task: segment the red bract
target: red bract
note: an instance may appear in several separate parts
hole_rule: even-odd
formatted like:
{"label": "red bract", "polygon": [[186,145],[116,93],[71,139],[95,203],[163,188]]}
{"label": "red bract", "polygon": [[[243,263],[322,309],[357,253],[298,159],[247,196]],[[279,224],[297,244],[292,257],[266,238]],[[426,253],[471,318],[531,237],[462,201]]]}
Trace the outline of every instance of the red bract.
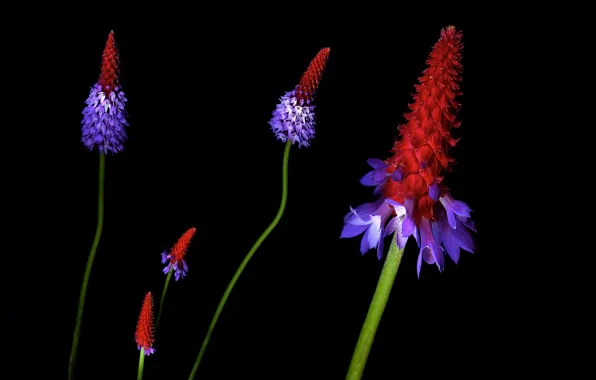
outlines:
{"label": "red bract", "polygon": [[322,48],[312,60],[307,69],[302,76],[297,89],[298,90],[296,96],[298,100],[305,99],[312,101],[321,80],[330,52],[330,48]]}
{"label": "red bract", "polygon": [[139,350],[144,348],[145,355],[149,355],[155,351],[152,346],[154,342],[153,309],[153,302],[152,293],[148,292],[145,297],[143,303],[137,325],[135,336],[136,342]]}
{"label": "red bract", "polygon": [[196,228],[192,227],[183,234],[175,244],[172,248],[170,253],[171,257],[170,259],[171,263],[177,262],[183,260],[186,254],[189,245],[196,232]]}
{"label": "red bract", "polygon": [[420,223],[421,215],[432,221],[434,200],[429,196],[429,188],[434,183],[440,184],[444,172],[449,169],[453,159],[448,154],[448,150],[456,144],[457,140],[450,135],[451,128],[458,128],[461,123],[455,120],[460,105],[454,99],[460,94],[459,89],[460,74],[463,67],[460,62],[463,46],[461,33],[451,26],[442,30],[440,39],[435,45],[427,61],[428,68],[424,72],[415,88],[414,102],[407,107],[412,111],[403,115],[408,122],[399,126],[399,137],[391,151],[395,154],[386,161],[389,165],[386,170],[389,174],[397,170],[403,173],[403,180],[397,181],[390,177],[383,188],[383,195],[403,205],[407,197],[414,200],[413,218],[416,225]]}
{"label": "red bract", "polygon": [[110,33],[103,52],[100,78],[99,83],[107,97],[115,87],[119,85],[118,81],[119,75],[119,65],[120,63],[118,50],[114,38],[114,33],[112,30]]}

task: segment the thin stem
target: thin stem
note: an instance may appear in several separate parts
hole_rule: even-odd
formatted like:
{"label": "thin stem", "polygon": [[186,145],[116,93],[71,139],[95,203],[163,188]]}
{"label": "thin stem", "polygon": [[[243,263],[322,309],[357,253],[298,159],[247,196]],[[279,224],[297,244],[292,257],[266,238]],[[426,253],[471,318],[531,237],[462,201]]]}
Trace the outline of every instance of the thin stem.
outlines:
{"label": "thin stem", "polygon": [[144,348],[141,348],[140,353],[138,371],[137,380],[142,380],[143,375],[144,363],[144,359],[145,355],[144,352]]}
{"label": "thin stem", "polygon": [[105,155],[100,154],[99,159],[99,181],[98,204],[98,218],[95,236],[88,258],[83,280],[80,292],[78,309],[73,340],[69,362],[69,372],[68,379],[71,380],[74,378],[74,370],[76,359],[82,320],[85,299],[91,270],[97,250],[103,227],[104,205],[104,193],[105,171]]}
{"label": "thin stem", "polygon": [[158,315],[155,329],[156,331],[159,325],[163,307],[165,296],[172,276],[173,270],[174,272],[173,268],[170,268],[170,270],[167,275],[165,283],[160,302]]}
{"label": "thin stem", "polygon": [[403,249],[399,249],[396,244],[395,236],[394,234],[379,280],[356,346],[353,355],[346,378],[346,380],[360,380],[378,327],[383,313],[403,255]]}
{"label": "thin stem", "polygon": [[282,196],[279,210],[271,223],[258,239],[248,253],[240,265],[229,284],[217,308],[201,347],[200,351],[194,366],[188,380],[194,379],[199,367],[201,361],[204,355],[209,341],[217,321],[230,294],[235,284],[249,261],[259,247],[276,226],[284,213],[287,201],[288,189],[288,170],[289,154],[292,142],[288,141],[285,147],[283,159],[282,180]]}

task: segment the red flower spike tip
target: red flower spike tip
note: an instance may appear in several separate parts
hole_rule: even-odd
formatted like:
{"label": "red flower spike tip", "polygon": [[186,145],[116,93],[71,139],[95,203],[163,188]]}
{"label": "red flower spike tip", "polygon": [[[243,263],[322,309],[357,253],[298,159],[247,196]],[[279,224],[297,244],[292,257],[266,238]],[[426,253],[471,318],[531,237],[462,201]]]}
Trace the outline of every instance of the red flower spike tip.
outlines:
{"label": "red flower spike tip", "polygon": [[119,58],[119,54],[114,37],[114,32],[111,30],[103,52],[101,70],[99,82],[107,97],[119,84],[119,66],[120,62]]}
{"label": "red flower spike tip", "polygon": [[170,259],[172,263],[176,261],[182,261],[186,254],[189,245],[196,232],[196,228],[192,227],[183,234],[175,244],[172,249],[170,255],[171,253],[171,259]]}
{"label": "red flower spike tip", "polygon": [[302,77],[297,88],[296,96],[299,101],[302,99],[312,101],[321,80],[330,52],[330,48],[322,48],[319,52],[312,60]]}
{"label": "red flower spike tip", "polygon": [[415,198],[413,218],[417,226],[422,215],[431,221],[433,217],[433,202],[428,195],[430,187],[434,183],[440,184],[444,172],[450,169],[450,165],[454,160],[448,154],[448,149],[458,142],[450,134],[451,128],[458,128],[461,123],[455,120],[460,104],[455,101],[455,97],[460,95],[459,88],[460,74],[462,70],[461,59],[461,52],[463,48],[462,33],[456,30],[452,25],[443,30],[439,39],[426,62],[428,67],[419,79],[419,84],[415,85],[414,102],[408,105],[411,112],[404,114],[407,123],[399,126],[399,137],[391,151],[395,154],[387,160],[387,172],[392,173],[397,170],[403,173],[404,179],[397,182],[391,177],[383,190],[383,195],[403,205],[406,198]]}
{"label": "red flower spike tip", "polygon": [[145,296],[136,329],[135,336],[136,342],[139,350],[144,349],[144,352],[147,356],[155,352],[153,345],[154,341],[153,300],[152,293],[148,292]]}

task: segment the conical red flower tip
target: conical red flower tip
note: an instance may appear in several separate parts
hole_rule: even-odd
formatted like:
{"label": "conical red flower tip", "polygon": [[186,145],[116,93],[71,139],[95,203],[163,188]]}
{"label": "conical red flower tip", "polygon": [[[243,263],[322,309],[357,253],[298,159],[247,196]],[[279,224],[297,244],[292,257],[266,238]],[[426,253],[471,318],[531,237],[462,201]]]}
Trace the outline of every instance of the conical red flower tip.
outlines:
{"label": "conical red flower tip", "polygon": [[312,100],[321,80],[330,52],[330,48],[327,47],[320,50],[310,63],[307,69],[304,73],[299,83],[300,88],[296,95],[298,100],[305,99]]}
{"label": "conical red flower tip", "polygon": [[115,87],[119,85],[119,66],[120,62],[119,58],[119,54],[115,40],[113,31],[111,31],[108,37],[103,53],[102,60],[102,64],[99,82],[104,92],[108,95],[113,91]]}
{"label": "conical red flower tip", "polygon": [[148,292],[145,296],[141,310],[135,334],[136,342],[139,350],[144,349],[145,355],[149,355],[155,352],[155,349],[152,347],[154,342],[153,309],[153,300],[152,293]]}
{"label": "conical red flower tip", "polygon": [[387,168],[388,174],[397,170],[404,180],[388,180],[389,185],[383,188],[383,194],[401,204],[408,198],[414,198],[416,202],[412,217],[417,226],[422,215],[431,221],[433,214],[433,201],[426,195],[433,184],[440,184],[443,174],[454,160],[448,154],[449,148],[454,146],[458,140],[451,137],[451,128],[458,128],[460,124],[455,118],[460,105],[454,100],[460,94],[459,89],[460,74],[462,70],[461,59],[461,52],[463,48],[462,34],[451,25],[441,30],[441,36],[434,46],[426,62],[428,66],[419,79],[413,101],[408,107],[411,111],[403,115],[407,122],[399,127],[400,139],[396,141],[392,150],[394,154],[388,161],[393,164]]}
{"label": "conical red flower tip", "polygon": [[186,253],[189,245],[196,232],[196,228],[192,227],[185,232],[174,245],[171,251],[171,262],[183,260]]}

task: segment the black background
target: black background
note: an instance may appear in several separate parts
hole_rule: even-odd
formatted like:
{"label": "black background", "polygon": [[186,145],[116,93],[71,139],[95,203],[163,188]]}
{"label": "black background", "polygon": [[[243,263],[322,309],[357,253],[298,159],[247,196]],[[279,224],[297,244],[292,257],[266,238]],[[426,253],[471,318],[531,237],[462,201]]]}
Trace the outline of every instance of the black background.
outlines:
{"label": "black background", "polygon": [[11,56],[18,70],[6,76],[19,102],[6,169],[14,202],[5,216],[12,226],[6,257],[14,261],[7,301],[8,326],[28,326],[7,329],[15,358],[28,359],[32,349],[51,359],[44,373],[66,377],[80,285],[96,226],[98,154],[86,150],[80,141],[80,115],[90,88],[98,79],[103,49],[110,29],[114,30],[121,57],[121,83],[127,96],[130,127],[124,152],[107,158],[104,230],[90,280],[78,356],[77,378],[134,378],[139,360],[133,334],[144,294],[151,290],[158,299],[165,281],[159,255],[193,225],[198,230],[187,254],[189,277],[170,286],[155,346],[158,352],[145,360],[145,379],[187,379],[220,297],[243,257],[276,214],[281,194],[281,169],[284,144],[275,139],[267,122],[281,95],[294,87],[319,48],[332,48],[318,95],[316,137],[308,149],[291,148],[288,207],[281,221],[250,262],[231,295],[214,332],[197,378],[343,378],[382,267],[373,250],[361,257],[358,238],[339,240],[344,215],[354,206],[376,199],[358,181],[369,169],[365,161],[370,157],[386,158],[426,60],[443,27],[454,25],[464,33],[461,128],[452,133],[462,139],[450,153],[458,162],[446,180],[454,197],[470,204],[478,230],[475,255],[463,252],[458,266],[448,259],[443,274],[435,266],[423,265],[421,279],[416,279],[416,243],[408,245],[363,376],[369,380],[432,375],[481,377],[501,370],[512,354],[498,349],[515,308],[504,293],[510,279],[500,243],[503,205],[493,201],[501,194],[495,145],[498,137],[501,83],[495,69],[503,60],[500,31],[482,20],[436,14],[433,20],[417,15],[398,14],[393,21],[376,22],[366,17],[335,27],[333,18],[310,18],[308,23],[284,15],[256,20],[214,17],[206,12],[196,17],[170,18],[168,23],[152,22],[142,17],[105,17],[69,25],[60,22],[25,26]]}

